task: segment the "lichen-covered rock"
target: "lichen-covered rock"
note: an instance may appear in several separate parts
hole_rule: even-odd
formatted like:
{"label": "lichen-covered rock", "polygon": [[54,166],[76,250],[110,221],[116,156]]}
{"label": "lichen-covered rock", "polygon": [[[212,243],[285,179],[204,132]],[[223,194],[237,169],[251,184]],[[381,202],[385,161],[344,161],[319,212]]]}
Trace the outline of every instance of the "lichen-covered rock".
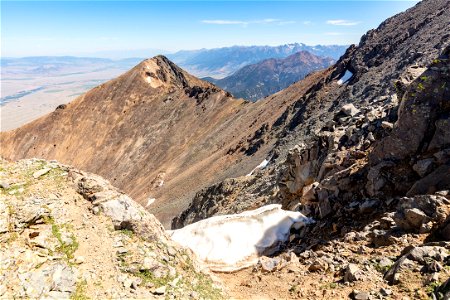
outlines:
{"label": "lichen-covered rock", "polygon": [[362,272],[358,267],[357,265],[353,264],[349,264],[346,268],[345,270],[344,279],[345,282],[351,282],[359,280],[362,278]]}
{"label": "lichen-covered rock", "polygon": [[0,199],[0,234],[8,231],[10,226],[9,219],[9,209],[6,203],[3,199]]}
{"label": "lichen-covered rock", "polygon": [[424,245],[416,247],[410,246],[404,249],[403,254],[389,269],[384,275],[384,279],[388,281],[391,284],[396,284],[400,282],[406,282],[408,279],[408,274],[402,273],[405,271],[409,271],[414,268],[418,265],[426,269],[428,264],[434,262],[444,262],[449,256],[450,244],[446,243],[438,243],[438,245]]}

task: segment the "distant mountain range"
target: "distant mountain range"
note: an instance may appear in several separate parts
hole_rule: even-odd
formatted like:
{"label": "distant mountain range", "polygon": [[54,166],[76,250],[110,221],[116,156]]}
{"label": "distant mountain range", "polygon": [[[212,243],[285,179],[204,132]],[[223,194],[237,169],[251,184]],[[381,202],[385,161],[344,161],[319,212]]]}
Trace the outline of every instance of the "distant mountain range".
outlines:
{"label": "distant mountain range", "polygon": [[[343,54],[348,46],[344,45],[323,45],[309,46],[302,43],[294,43],[277,46],[237,46],[209,49],[187,50],[182,50],[171,54],[161,50],[161,54],[165,55],[184,69],[194,75],[200,77],[211,77],[218,79],[228,76],[245,66],[256,63],[269,58],[285,58],[288,56],[301,51],[307,51],[315,55],[325,57],[330,57],[336,60]],[[155,49],[150,49],[146,52],[145,50],[130,52],[130,58],[113,59],[107,58],[103,58],[102,52],[97,53],[100,57],[51,56],[43,56],[14,58],[4,57],[0,58],[0,62],[2,67],[2,74],[5,74],[5,72],[19,74],[25,70],[27,74],[31,73],[37,75],[43,72],[44,74],[64,72],[69,68],[77,67],[75,68],[85,67],[89,70],[89,65],[95,65],[95,67],[111,68],[111,67],[128,69],[137,64],[144,59],[155,55]],[[110,54],[104,56],[112,57]]]}
{"label": "distant mountain range", "polygon": [[325,57],[330,57],[336,60],[346,51],[347,45],[323,45],[309,46],[302,43],[294,43],[277,46],[238,46],[210,49],[206,49],[182,51],[167,55],[170,59],[189,72],[199,77],[205,77],[209,76],[218,79],[223,78],[232,74],[241,68],[247,65],[256,63],[269,58],[284,58],[295,53],[302,51],[307,51],[315,55]]}
{"label": "distant mountain range", "polygon": [[222,79],[215,79],[211,77],[205,77],[204,79],[230,92],[236,97],[254,101],[277,92],[287,87],[293,83],[304,78],[305,76],[313,71],[327,68],[336,61],[332,58],[326,58],[317,56],[306,51],[301,51],[284,58],[279,59],[273,58],[267,59],[257,63],[245,66],[229,76]]}

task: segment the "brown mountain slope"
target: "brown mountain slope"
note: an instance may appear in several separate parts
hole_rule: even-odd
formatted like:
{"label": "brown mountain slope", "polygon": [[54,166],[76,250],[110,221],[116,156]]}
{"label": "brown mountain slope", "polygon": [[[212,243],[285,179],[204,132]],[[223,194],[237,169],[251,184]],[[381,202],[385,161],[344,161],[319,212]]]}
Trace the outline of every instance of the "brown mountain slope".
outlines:
{"label": "brown mountain slope", "polygon": [[145,206],[150,203],[147,199],[156,198],[155,203],[148,207],[165,223],[187,206],[187,201],[201,188],[229,177],[247,174],[264,159],[275,139],[267,138],[262,142],[258,137],[268,129],[283,112],[287,103],[291,103],[308,88],[321,74],[315,75],[287,91],[282,101],[274,99],[258,104],[254,104],[231,98],[229,94],[213,85],[198,79],[186,73],[162,56],[145,61],[121,76],[89,91],[65,107],[61,107],[52,113],[11,132],[1,133],[0,138],[1,146],[0,155],[11,160],[34,157],[53,159],[100,174],[141,202]]}

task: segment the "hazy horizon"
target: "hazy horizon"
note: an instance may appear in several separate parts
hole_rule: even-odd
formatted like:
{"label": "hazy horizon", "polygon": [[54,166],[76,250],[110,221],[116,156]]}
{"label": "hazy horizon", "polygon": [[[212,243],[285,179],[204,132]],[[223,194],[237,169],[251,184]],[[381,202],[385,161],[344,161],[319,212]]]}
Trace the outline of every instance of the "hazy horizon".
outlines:
{"label": "hazy horizon", "polygon": [[309,45],[346,45],[358,43],[361,36],[368,30],[376,27],[384,20],[415,5],[416,1],[290,1],[286,2],[256,1],[231,2],[227,1],[170,1],[166,2],[154,1],[139,1],[133,2],[111,1],[90,2],[82,1],[45,2],[37,1],[2,1],[2,30],[1,57],[56,56],[70,56],[115,58],[140,57],[142,52],[147,57],[159,54],[168,54],[183,50],[192,50],[239,46],[274,46],[295,43],[303,43]]}
{"label": "hazy horizon", "polygon": [[[178,52],[187,51],[194,51],[211,50],[224,48],[243,47],[275,47],[287,45],[302,44],[305,43],[297,42],[288,43],[269,45],[268,44],[262,45],[234,45],[219,47],[209,48],[187,49],[182,49],[175,51],[169,51],[161,49],[145,49],[123,50],[117,50],[103,51],[88,53],[81,53],[77,55],[40,55],[18,56],[0,56],[0,59],[15,59],[37,57],[66,57],[89,58],[109,59],[114,60],[119,60],[137,58],[145,58],[152,57],[158,55],[167,55],[174,54]],[[311,45],[305,44],[307,46],[312,46],[310,47],[319,46],[348,46],[351,44],[319,44]],[[123,55],[118,55],[121,53],[128,53]]]}

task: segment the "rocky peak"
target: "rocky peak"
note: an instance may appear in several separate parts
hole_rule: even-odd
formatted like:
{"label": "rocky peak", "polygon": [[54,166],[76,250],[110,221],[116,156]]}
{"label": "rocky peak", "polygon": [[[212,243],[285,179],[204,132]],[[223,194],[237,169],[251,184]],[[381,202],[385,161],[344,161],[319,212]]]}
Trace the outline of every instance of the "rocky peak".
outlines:
{"label": "rocky peak", "polygon": [[[12,132],[0,132],[1,147],[0,152],[3,157],[14,160],[33,157],[53,159],[82,168],[109,178],[117,186],[125,190],[138,200],[146,204],[148,199],[166,197],[174,199],[164,191],[174,178],[181,175],[180,168],[195,168],[205,160],[209,164],[213,163],[212,155],[221,151],[223,144],[217,132],[238,132],[227,125],[227,120],[231,120],[244,101],[233,99],[230,94],[211,84],[188,74],[163,56],[158,56],[142,62],[126,73],[93,89],[66,105],[64,109],[59,109]],[[151,183],[161,174],[165,174],[164,184],[156,186]],[[188,193],[190,187],[173,183],[176,187],[168,188],[169,192],[180,188],[188,190],[177,195]],[[32,137],[23,139],[12,137],[22,134]],[[139,181],[135,185],[128,184],[135,179]],[[203,183],[205,179],[196,181],[194,185]]]}
{"label": "rocky peak", "polygon": [[145,60],[136,67],[141,70],[141,75],[151,86],[156,88],[162,86],[169,86],[171,85],[183,88],[187,87],[189,84],[184,71],[169,60],[164,56],[161,55]]}
{"label": "rocky peak", "polygon": [[[407,11],[391,18],[362,38],[360,44],[351,46],[336,64],[315,81],[314,85],[289,107],[275,124],[268,126],[260,141],[277,132],[279,139],[268,157],[273,157],[268,167],[248,177],[221,182],[197,194],[189,208],[173,221],[175,228],[215,214],[233,213],[266,203],[282,203],[284,208],[293,209],[301,208],[311,216],[323,219],[326,224],[331,215],[337,218],[336,224],[343,224],[350,211],[353,219],[368,212],[381,211],[397,197],[438,192],[449,188],[448,151],[448,63],[446,45],[450,42],[446,27],[449,18],[448,1],[421,1]],[[295,88],[296,84],[266,100],[281,99]],[[347,79],[343,79],[347,72],[351,73]],[[400,90],[396,82],[403,83]]]}
{"label": "rocky peak", "polygon": [[197,94],[192,95],[191,91],[196,90],[198,95],[200,89],[203,92],[207,90],[211,92],[219,92],[220,89],[209,83],[201,80],[191,75],[172,62],[166,57],[162,55],[159,55],[152,58],[145,60],[135,67],[132,71],[139,71],[140,75],[144,80],[147,83],[153,88],[165,87],[170,90],[177,88],[185,90],[190,97],[194,96]]}
{"label": "rocky peak", "polygon": [[267,96],[275,93],[302,79],[312,72],[324,69],[328,67],[335,62],[332,58],[320,57],[305,51],[301,51],[284,58],[272,58],[263,60],[257,63],[245,66],[238,70],[230,76],[220,79],[207,78],[207,80],[229,91],[236,97],[240,97],[252,101],[260,100]]}

